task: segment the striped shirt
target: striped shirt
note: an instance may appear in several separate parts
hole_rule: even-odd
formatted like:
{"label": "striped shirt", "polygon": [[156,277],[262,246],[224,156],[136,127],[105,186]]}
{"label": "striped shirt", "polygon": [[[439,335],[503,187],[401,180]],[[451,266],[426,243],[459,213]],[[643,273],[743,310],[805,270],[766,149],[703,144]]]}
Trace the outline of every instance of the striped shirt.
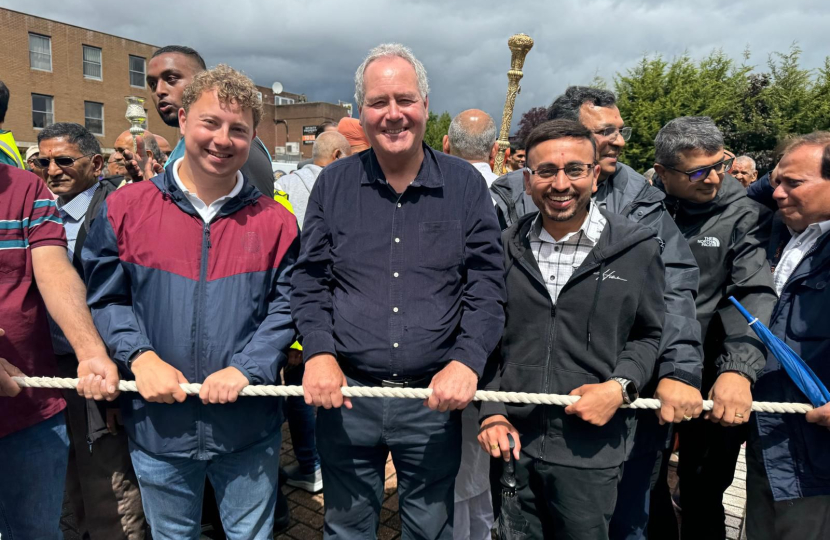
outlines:
{"label": "striped shirt", "polygon": [[528,233],[531,249],[539,267],[552,301],[556,304],[559,294],[576,269],[581,265],[598,241],[607,221],[600,212],[597,204],[590,202],[589,210],[579,230],[569,233],[557,242],[542,226],[542,218],[540,213],[535,219]]}
{"label": "striped shirt", "polygon": [[[0,339],[0,357],[7,359],[28,376],[57,376],[57,368],[51,342],[45,307],[34,278],[32,255],[32,249],[47,246],[56,246],[66,249],[66,239],[56,204],[43,181],[32,173],[5,165],[0,165],[0,269],[0,328],[5,329],[5,336]],[[34,425],[59,413],[66,406],[58,390],[24,389],[14,399],[0,399],[0,438]]]}

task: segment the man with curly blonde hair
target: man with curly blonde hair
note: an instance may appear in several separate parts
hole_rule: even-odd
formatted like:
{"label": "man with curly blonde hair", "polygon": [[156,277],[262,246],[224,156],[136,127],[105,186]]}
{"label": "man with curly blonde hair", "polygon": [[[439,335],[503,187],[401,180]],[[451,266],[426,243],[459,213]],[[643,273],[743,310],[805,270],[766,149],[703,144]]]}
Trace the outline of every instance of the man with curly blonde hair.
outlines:
{"label": "man with curly blonde hair", "polygon": [[[124,419],[148,521],[155,539],[198,538],[205,477],[212,483],[227,538],[262,540],[272,536],[279,464],[281,401],[277,398],[237,399],[241,390],[249,384],[273,384],[295,337],[289,307],[290,278],[298,250],[296,219],[289,211],[253,187],[240,169],[248,158],[263,109],[249,78],[223,65],[197,74],[183,96],[178,118],[186,142],[184,155],[150,181],[130,185],[109,196],[89,233],[83,252],[89,302],[97,328],[123,371],[135,379],[140,395],[124,402]],[[202,383],[199,399],[186,397],[179,384],[189,382]]]}

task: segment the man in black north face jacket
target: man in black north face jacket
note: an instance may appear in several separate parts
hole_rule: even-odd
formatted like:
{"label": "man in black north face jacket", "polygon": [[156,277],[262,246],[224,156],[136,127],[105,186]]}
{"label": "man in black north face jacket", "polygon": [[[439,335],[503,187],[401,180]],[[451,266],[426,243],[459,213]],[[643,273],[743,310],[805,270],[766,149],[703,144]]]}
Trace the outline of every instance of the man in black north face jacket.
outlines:
{"label": "man in black north face jacket", "polygon": [[508,433],[515,439],[517,494],[523,516],[512,524],[516,531],[535,539],[565,537],[577,540],[607,540],[608,524],[615,505],[622,466],[633,440],[635,416],[617,408],[637,397],[638,390],[652,378],[665,311],[663,298],[664,269],[654,231],[603,209],[590,200],[599,172],[592,133],[575,121],[557,120],[537,126],[527,139],[526,185],[540,211],[523,217],[503,233],[507,289],[506,324],[501,343],[489,360],[481,382],[487,390],[579,395],[581,399],[569,407],[484,402],[481,407],[482,428],[478,442],[494,457],[509,458]]}

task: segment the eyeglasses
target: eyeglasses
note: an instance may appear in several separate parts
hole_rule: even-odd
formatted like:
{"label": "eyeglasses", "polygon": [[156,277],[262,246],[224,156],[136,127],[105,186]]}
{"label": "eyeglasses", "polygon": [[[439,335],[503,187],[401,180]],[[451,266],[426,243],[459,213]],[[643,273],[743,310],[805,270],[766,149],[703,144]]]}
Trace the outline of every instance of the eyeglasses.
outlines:
{"label": "eyeglasses", "polygon": [[57,166],[63,168],[67,168],[73,166],[76,161],[87,157],[95,155],[95,153],[91,153],[75,158],[66,156],[62,156],[53,158],[38,158],[34,160],[40,168],[48,168],[53,160]]}
{"label": "eyeglasses", "polygon": [[622,137],[624,141],[628,141],[630,139],[632,132],[632,127],[624,127],[620,129],[613,127],[609,127],[604,129],[592,131],[595,135],[599,135],[605,138],[614,139],[618,133]]}
{"label": "eyeglasses", "polygon": [[735,158],[730,158],[728,159],[724,159],[712,165],[700,168],[690,171],[682,171],[678,169],[664,165],[662,165],[666,168],[682,174],[686,175],[691,183],[696,183],[703,180],[708,177],[711,171],[713,170],[718,174],[730,169]]}
{"label": "eyeglasses", "polygon": [[560,171],[564,171],[565,175],[571,180],[578,180],[587,176],[593,169],[596,163],[589,164],[576,162],[567,164],[564,168],[546,167],[535,170],[527,168],[531,175],[534,175],[542,179],[552,181],[558,175]]}

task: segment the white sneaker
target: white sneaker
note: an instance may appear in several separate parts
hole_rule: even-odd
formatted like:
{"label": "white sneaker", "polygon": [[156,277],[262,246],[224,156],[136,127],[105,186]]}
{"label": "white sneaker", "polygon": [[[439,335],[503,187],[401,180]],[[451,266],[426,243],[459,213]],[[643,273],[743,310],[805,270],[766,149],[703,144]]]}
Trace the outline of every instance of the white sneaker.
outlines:
{"label": "white sneaker", "polygon": [[318,493],[322,491],[323,487],[323,482],[321,469],[317,468],[312,474],[300,474],[299,463],[286,466],[283,469],[287,479],[286,484],[290,486],[299,488],[311,493]]}

